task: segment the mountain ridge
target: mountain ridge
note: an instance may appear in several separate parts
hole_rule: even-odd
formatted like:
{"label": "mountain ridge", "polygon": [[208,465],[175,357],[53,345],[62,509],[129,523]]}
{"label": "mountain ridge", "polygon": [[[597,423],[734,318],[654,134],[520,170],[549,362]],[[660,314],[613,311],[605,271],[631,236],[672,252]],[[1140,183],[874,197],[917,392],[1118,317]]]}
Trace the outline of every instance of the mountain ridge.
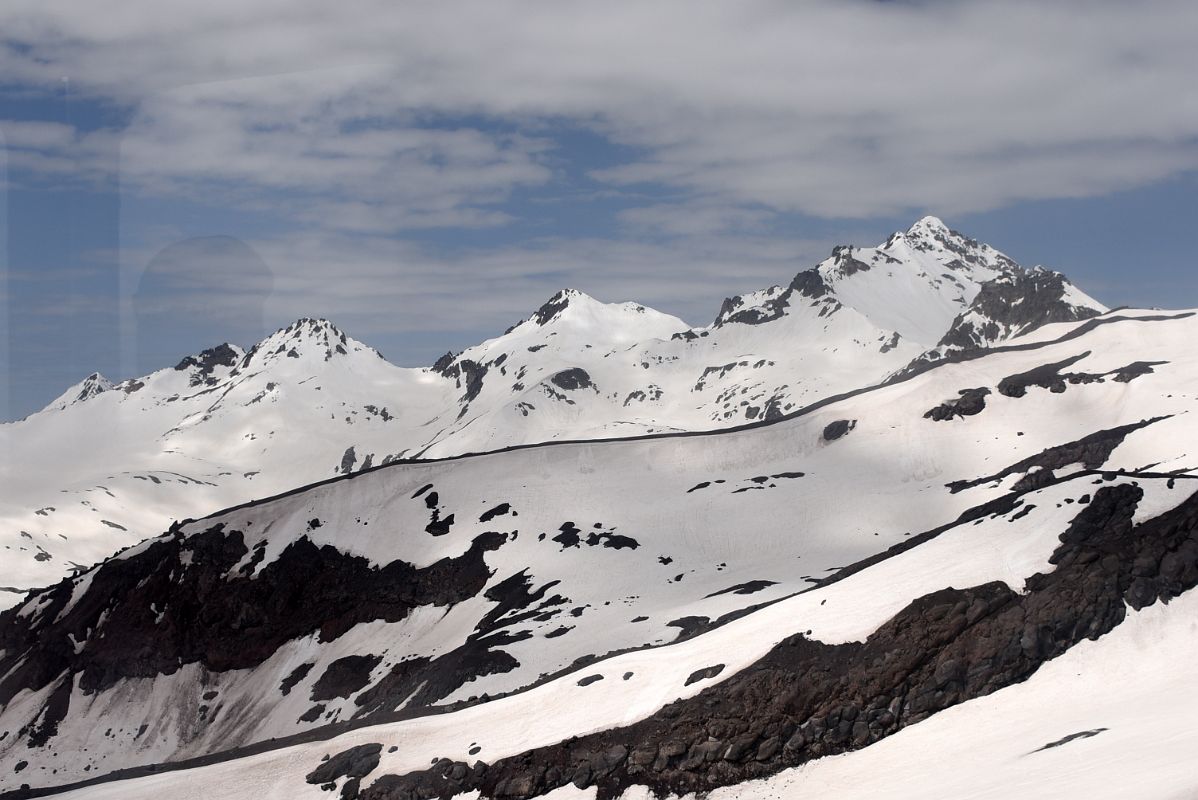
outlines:
{"label": "mountain ridge", "polygon": [[[173,518],[194,517],[321,479],[399,460],[498,450],[529,442],[630,437],[664,432],[718,429],[782,418],[796,410],[901,373],[919,362],[1005,341],[1047,322],[1076,320],[1104,309],[1054,273],[1026,272],[993,248],[953,232],[935,218],[924,218],[877,248],[838,246],[827,260],[796,275],[788,285],[727,299],[711,325],[699,328],[635,302],[605,304],[576,289],[562,289],[505,333],[421,368],[399,368],[328,320],[301,318],[245,350],[228,342],[184,357],[174,366],[116,383],[93,375],[39,413],[0,427],[0,441],[26,468],[3,476],[11,491],[0,502],[0,543],[17,556],[15,573],[0,582],[15,589],[46,583],[167,526]],[[1008,312],[1042,283],[1046,286],[1018,320]]]}
{"label": "mountain ridge", "polygon": [[[375,704],[473,701],[473,708],[564,668],[568,671],[520,697],[519,714],[499,704],[466,720],[461,711],[337,734],[336,744],[305,746],[301,762],[315,770],[321,756],[369,742],[404,744],[394,756],[385,754],[361,789],[385,774],[418,785],[433,757],[473,767],[473,741],[493,775],[515,780],[522,752],[539,764],[560,730],[624,730],[628,692],[639,718],[720,685],[739,674],[752,681],[757,658],[794,633],[816,650],[862,639],[911,601],[948,584],[970,588],[1001,580],[1015,593],[1045,567],[1077,512],[1139,486],[1134,519],[1147,522],[1189,493],[1191,435],[1186,416],[1193,315],[1130,313],[1063,325],[1053,337],[947,361],[904,380],[832,402],[796,418],[733,432],[540,446],[443,462],[404,462],[183,524],[99,567],[108,578],[72,578],[0,616],[6,651],[30,654],[30,666],[54,651],[81,668],[98,655],[122,672],[78,684],[45,745],[0,747],[0,764],[24,757],[38,773],[54,752],[87,750],[95,769],[187,757],[223,742],[248,741],[369,715]],[[473,599],[376,618],[377,592],[343,591],[363,583],[335,578],[345,569],[429,569],[474,553],[492,574]],[[191,591],[227,574],[231,593],[274,584],[274,572],[308,565],[304,593],[335,592],[326,603],[298,615],[253,602],[251,618],[213,599],[197,606]],[[174,664],[170,641],[202,613],[207,636],[247,637],[254,665]],[[635,785],[677,770],[708,787],[704,757],[687,728],[684,751],[638,777],[627,770],[636,737],[610,767]],[[742,734],[765,766],[757,778],[794,763],[779,733],[703,730],[727,749]],[[64,683],[49,666],[44,685],[0,714],[9,729],[35,718]],[[937,420],[924,412],[966,387],[989,388],[984,407],[958,419]],[[267,646],[276,617],[321,633]],[[122,658],[118,646],[157,641],[162,665]],[[591,764],[581,784],[605,786],[606,762],[578,750],[570,764]],[[526,714],[537,705],[554,709],[561,726],[529,729]],[[819,710],[810,730],[830,749],[843,741]],[[490,732],[501,717],[523,721],[526,738],[504,739]],[[967,671],[947,654],[927,670],[938,682]],[[486,796],[532,796],[550,787],[534,777],[525,791],[484,786]],[[439,700],[417,689],[433,669],[463,684],[438,684]],[[923,725],[922,706],[900,706],[895,719]],[[239,763],[214,776],[213,791],[229,791]],[[135,684],[147,699],[133,708],[119,699]],[[847,700],[861,715],[881,712],[866,700]],[[294,766],[271,780],[304,783]],[[1137,361],[1155,362],[1155,370],[1123,370]],[[994,614],[1007,594],[969,589],[995,599]],[[89,715],[105,714],[113,739]],[[1135,584],[1136,607],[1152,604]],[[848,422],[842,435],[826,433],[838,421]],[[865,565],[829,584],[849,564]],[[157,727],[150,718],[187,720]],[[655,741],[653,759],[671,747]],[[870,728],[892,735],[889,721]],[[28,677],[8,678],[9,692]]]}

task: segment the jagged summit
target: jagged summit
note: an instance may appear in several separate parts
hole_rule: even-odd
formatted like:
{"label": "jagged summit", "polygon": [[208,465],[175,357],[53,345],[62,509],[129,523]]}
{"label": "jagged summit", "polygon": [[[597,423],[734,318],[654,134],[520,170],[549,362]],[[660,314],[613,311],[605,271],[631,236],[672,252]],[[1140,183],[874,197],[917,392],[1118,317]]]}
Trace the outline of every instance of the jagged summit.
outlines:
{"label": "jagged summit", "polygon": [[571,288],[565,288],[557,292],[532,315],[531,320],[542,326],[546,325],[558,316],[573,303],[589,302],[597,302],[593,298],[578,290]]}
{"label": "jagged summit", "polygon": [[892,332],[929,350],[939,345],[956,318],[968,311],[985,286],[997,280],[1006,288],[985,292],[988,320],[1002,316],[994,305],[1019,304],[1019,291],[1037,291],[1036,299],[1020,317],[1018,324],[1001,325],[992,337],[961,337],[988,343],[1045,322],[1077,320],[1106,309],[1073,287],[1060,273],[1044,272],[1052,278],[1029,278],[1040,273],[1028,271],[996,249],[953,230],[938,217],[925,216],[905,231],[896,232],[877,248],[838,244],[824,262],[797,274],[791,284],[726,299],[712,327],[718,328],[735,323],[757,325],[783,319],[815,316],[824,320],[849,310],[883,333]]}
{"label": "jagged summit", "polygon": [[328,361],[350,353],[369,349],[364,345],[350,338],[328,319],[304,317],[277,331],[254,346],[244,357],[241,363],[243,367],[270,362],[280,358],[309,359]]}
{"label": "jagged summit", "polygon": [[42,410],[59,410],[75,404],[85,402],[102,393],[111,390],[115,384],[99,372],[94,372],[78,383],[70,387],[57,398],[49,404]]}
{"label": "jagged summit", "polygon": [[197,354],[186,356],[173,367],[175,371],[191,373],[190,386],[197,386],[201,384],[214,385],[217,381],[217,375],[235,367],[245,354],[241,348],[226,342],[211,348],[206,349]]}
{"label": "jagged summit", "polygon": [[932,237],[953,235],[956,233],[940,218],[933,215],[926,215],[915,222],[909,227],[906,233],[909,237],[922,237],[927,236]]}

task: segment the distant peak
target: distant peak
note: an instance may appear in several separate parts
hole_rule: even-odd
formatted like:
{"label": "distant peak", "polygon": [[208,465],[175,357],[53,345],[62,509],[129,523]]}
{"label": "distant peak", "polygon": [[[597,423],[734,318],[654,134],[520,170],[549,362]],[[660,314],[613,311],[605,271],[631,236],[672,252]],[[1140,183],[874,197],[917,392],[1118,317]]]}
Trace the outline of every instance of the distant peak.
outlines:
{"label": "distant peak", "polygon": [[345,333],[327,319],[304,317],[277,331],[256,345],[245,357],[246,361],[261,358],[299,358],[307,356],[318,356],[326,362],[339,355],[346,355],[350,349],[359,349],[363,346],[348,338]]}
{"label": "distant peak", "polygon": [[531,319],[541,326],[546,325],[555,318],[564,310],[571,305],[583,301],[597,302],[588,295],[576,289],[566,288],[558,291],[535,312]]}
{"label": "distant peak", "polygon": [[339,328],[329,320],[324,318],[315,318],[303,317],[285,328],[281,329],[278,333],[308,333],[319,334],[325,332],[330,332],[337,336],[343,335]]}
{"label": "distant peak", "polygon": [[949,227],[938,217],[929,215],[923,217],[915,222],[907,231],[908,235],[933,234],[949,234],[953,233]]}
{"label": "distant peak", "polygon": [[114,383],[99,372],[93,372],[81,381],[68,389],[43,410],[60,410],[72,405],[86,401],[114,387]]}
{"label": "distant peak", "polygon": [[93,372],[80,383],[80,386],[95,393],[109,389],[113,386],[112,382],[99,372]]}

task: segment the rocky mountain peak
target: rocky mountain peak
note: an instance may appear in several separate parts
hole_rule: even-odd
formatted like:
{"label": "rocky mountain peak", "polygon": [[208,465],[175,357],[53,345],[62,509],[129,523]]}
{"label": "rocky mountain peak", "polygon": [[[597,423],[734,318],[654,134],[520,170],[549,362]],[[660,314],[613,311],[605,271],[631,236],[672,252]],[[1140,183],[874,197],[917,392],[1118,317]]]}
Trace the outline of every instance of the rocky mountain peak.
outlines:
{"label": "rocky mountain peak", "polygon": [[272,360],[280,358],[304,358],[329,361],[336,357],[347,355],[350,351],[365,348],[350,338],[329,320],[304,317],[277,331],[253,347],[245,356],[242,363],[247,364],[262,360]]}
{"label": "rocky mountain peak", "polygon": [[558,291],[548,300],[532,315],[531,319],[541,326],[546,325],[560,316],[562,312],[572,305],[589,302],[594,303],[598,302],[588,295],[576,289],[570,288],[565,288]]}
{"label": "rocky mountain peak", "polygon": [[94,372],[81,381],[67,389],[64,393],[46,406],[45,410],[60,410],[73,405],[84,402],[104,392],[111,390],[115,384],[99,372]]}
{"label": "rocky mountain peak", "polygon": [[175,371],[188,371],[192,372],[190,384],[194,386],[202,384],[212,385],[216,380],[213,373],[222,368],[233,368],[244,356],[244,352],[238,346],[227,343],[223,343],[215,347],[206,349],[197,354],[187,356],[174,366]]}

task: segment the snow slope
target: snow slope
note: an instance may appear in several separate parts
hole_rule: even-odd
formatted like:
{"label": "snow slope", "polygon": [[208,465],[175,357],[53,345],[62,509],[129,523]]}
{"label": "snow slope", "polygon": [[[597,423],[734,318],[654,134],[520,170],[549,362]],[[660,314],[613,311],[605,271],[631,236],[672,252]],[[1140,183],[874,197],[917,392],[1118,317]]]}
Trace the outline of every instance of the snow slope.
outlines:
{"label": "snow slope", "polygon": [[[932,797],[971,798],[1126,798],[1177,800],[1198,794],[1191,758],[1198,736],[1191,722],[1198,709],[1190,666],[1198,656],[1198,596],[1191,593],[1167,605],[1157,605],[1137,613],[1103,639],[1083,643],[1043,668],[1028,681],[945,711],[860,751],[817,760],[767,779],[716,790],[709,797],[770,800],[795,797],[827,797],[896,800]],[[384,769],[416,769],[424,767],[423,754],[463,756],[460,730],[470,731],[470,742],[485,742],[487,753],[516,752],[532,743],[529,730],[548,740],[604,722],[579,718],[578,709],[599,713],[609,702],[622,707],[636,694],[615,683],[622,691],[574,705],[570,697],[532,696],[519,707],[498,702],[484,716],[476,710],[356,731],[335,739],[199,769],[101,785],[61,795],[92,800],[154,798],[168,793],[183,800],[252,797],[259,798],[319,797],[328,795],[299,778],[325,755],[374,741],[398,749]],[[664,683],[681,675],[667,658],[624,659],[610,661],[611,670],[650,671]],[[568,787],[553,794],[554,798],[594,798],[597,790]],[[633,787],[624,796],[630,800],[648,800],[650,793]],[[504,720],[521,722],[516,730],[504,729]],[[725,657],[717,650],[708,659]],[[564,695],[568,681],[557,687]],[[562,706],[576,712],[562,715]]]}
{"label": "snow slope", "polygon": [[446,456],[559,439],[589,439],[719,428],[779,417],[832,395],[879,382],[914,361],[1000,341],[1045,323],[1077,320],[1105,310],[1054,273],[1028,273],[990,247],[948,230],[941,221],[927,217],[877,248],[838,247],[827,261],[798,274],[791,284],[727,300],[712,326],[690,329],[680,320],[633,303],[605,304],[574,290],[565,290],[506,333],[423,369],[400,369],[324,320],[299,320],[249,350],[226,344],[183,359],[177,366],[115,384],[95,374],[26,420],[0,426],[0,477],[6,490],[0,500],[0,608],[15,603],[28,588],[47,584],[164,529],[175,519],[194,517],[317,480],[401,458]]}
{"label": "snow slope", "polygon": [[[938,630],[939,614],[910,628],[894,622],[940,593],[968,591],[988,624],[1022,603],[1041,603],[1038,613],[1071,613],[1076,604],[1051,593],[1053,576],[1103,561],[1062,551],[1062,536],[1088,514],[1103,537],[1107,518],[1147,526],[1193,496],[1195,428],[1188,419],[1198,388],[1192,347],[1198,316],[1126,311],[1055,329],[1056,338],[1006,347],[828,403],[790,419],[734,431],[625,441],[565,443],[438,461],[393,464],[182,525],[30,600],[0,618],[0,776],[37,786],[61,784],[116,769],[185,759],[298,734],[336,737],[184,772],[112,785],[127,797],[168,787],[189,796],[318,796],[304,780],[325,755],[375,741],[387,747],[362,790],[380,775],[412,773],[440,757],[516,770],[508,756],[538,760],[564,740],[628,741],[619,764],[651,733],[663,706],[711,690],[768,675],[780,644],[799,636],[813,659],[840,658],[838,649],[895,636],[885,653],[925,652],[904,644],[904,630]],[[937,720],[934,710],[998,690],[1069,651],[1071,637],[1029,638],[1015,667],[987,659],[966,678],[948,655],[923,677],[941,688],[910,696],[885,718],[865,699],[853,700],[876,726],[843,734],[868,740]],[[1116,559],[1113,568],[1143,570],[1116,583],[1134,609],[1186,592],[1198,567],[1198,546],[1185,545],[1167,559]],[[787,766],[775,734],[755,733],[757,756],[709,774],[685,765],[707,734],[662,770],[707,789]],[[582,785],[597,781],[604,792],[655,777],[598,770],[593,759]],[[1125,600],[1101,612],[1118,634]],[[1173,576],[1157,590],[1144,583],[1156,568]],[[1060,630],[1105,633],[1094,618]],[[754,695],[751,682],[733,706],[744,716]],[[954,632],[943,647],[981,648]],[[1108,505],[1108,499],[1135,491],[1135,502]],[[448,713],[389,721],[434,708]]]}

